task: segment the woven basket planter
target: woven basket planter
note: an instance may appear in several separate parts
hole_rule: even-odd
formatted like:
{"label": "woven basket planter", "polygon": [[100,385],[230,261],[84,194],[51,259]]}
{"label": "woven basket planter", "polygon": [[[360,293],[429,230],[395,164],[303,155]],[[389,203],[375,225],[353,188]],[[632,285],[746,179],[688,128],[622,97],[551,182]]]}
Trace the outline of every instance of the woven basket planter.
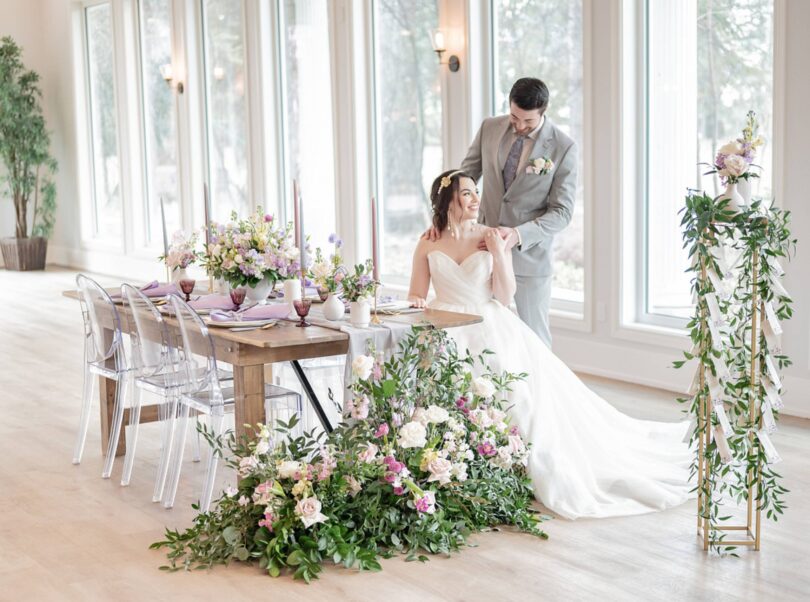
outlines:
{"label": "woven basket planter", "polygon": [[20,238],[9,237],[0,239],[0,245],[6,269],[18,271],[43,270],[45,266],[47,247],[47,239],[42,237]]}

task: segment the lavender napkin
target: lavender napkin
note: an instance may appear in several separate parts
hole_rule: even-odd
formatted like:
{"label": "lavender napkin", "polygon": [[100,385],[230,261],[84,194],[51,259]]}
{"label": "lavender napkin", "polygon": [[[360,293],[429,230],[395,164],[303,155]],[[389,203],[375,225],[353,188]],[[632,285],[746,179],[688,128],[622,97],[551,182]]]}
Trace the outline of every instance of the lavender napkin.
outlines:
{"label": "lavender napkin", "polygon": [[156,281],[153,281],[139,289],[148,297],[161,297],[179,293],[179,290],[175,283],[160,284]]}
{"label": "lavender napkin", "polygon": [[232,311],[236,309],[236,307],[229,296],[212,294],[203,296],[196,300],[190,302],[189,305],[196,310],[206,309]]}
{"label": "lavender napkin", "polygon": [[274,319],[279,319],[284,318],[290,313],[288,304],[268,304],[254,306],[247,310],[239,312],[229,311],[224,311],[216,309],[209,314],[211,319],[215,321],[236,321]]}

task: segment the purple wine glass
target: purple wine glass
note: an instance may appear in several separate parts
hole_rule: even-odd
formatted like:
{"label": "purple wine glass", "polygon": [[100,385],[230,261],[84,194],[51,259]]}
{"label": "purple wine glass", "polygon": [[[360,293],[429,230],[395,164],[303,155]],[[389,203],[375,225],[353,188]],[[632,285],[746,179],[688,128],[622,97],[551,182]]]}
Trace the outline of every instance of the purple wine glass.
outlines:
{"label": "purple wine glass", "polygon": [[179,286],[181,290],[186,296],[185,301],[190,303],[191,299],[191,293],[193,292],[196,282],[194,279],[181,279],[179,282]]}
{"label": "purple wine glass", "polygon": [[230,297],[232,302],[236,307],[237,311],[243,303],[246,297],[246,289],[242,287],[237,288],[230,290]]}
{"label": "purple wine glass", "polygon": [[310,310],[312,302],[310,299],[297,299],[293,301],[294,308],[297,314],[301,319],[299,323],[296,324],[297,327],[307,327],[311,325],[305,318],[308,314]]}

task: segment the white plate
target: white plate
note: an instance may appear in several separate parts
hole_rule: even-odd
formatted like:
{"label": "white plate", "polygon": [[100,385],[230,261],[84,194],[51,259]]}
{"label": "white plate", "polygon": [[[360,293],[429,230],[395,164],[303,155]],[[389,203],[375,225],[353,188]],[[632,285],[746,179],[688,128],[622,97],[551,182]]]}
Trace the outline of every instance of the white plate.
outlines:
{"label": "white plate", "polygon": [[274,324],[279,321],[276,319],[246,320],[238,321],[234,320],[230,321],[216,321],[206,317],[205,322],[209,326],[230,328],[237,327],[260,327],[271,323]]}

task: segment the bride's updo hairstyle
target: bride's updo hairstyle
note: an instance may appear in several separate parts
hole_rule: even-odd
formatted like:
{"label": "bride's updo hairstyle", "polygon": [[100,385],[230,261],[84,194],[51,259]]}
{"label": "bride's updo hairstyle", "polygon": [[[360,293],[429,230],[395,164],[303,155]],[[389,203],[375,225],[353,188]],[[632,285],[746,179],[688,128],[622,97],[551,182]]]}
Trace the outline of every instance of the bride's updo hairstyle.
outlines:
{"label": "bride's updo hairstyle", "polygon": [[448,213],[456,192],[459,190],[459,182],[461,178],[473,178],[461,170],[448,170],[437,177],[432,184],[430,197],[433,210],[433,225],[437,230],[442,231],[448,227],[449,220]]}

